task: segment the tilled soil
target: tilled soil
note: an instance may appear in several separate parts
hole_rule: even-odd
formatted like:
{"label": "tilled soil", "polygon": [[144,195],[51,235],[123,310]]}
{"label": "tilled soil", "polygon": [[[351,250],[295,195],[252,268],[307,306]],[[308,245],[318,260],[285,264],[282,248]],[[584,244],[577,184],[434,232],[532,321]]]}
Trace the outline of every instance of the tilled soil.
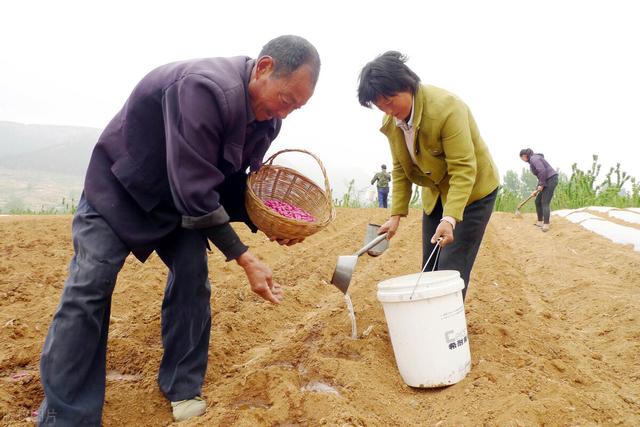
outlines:
{"label": "tilled soil", "polygon": [[[209,256],[213,320],[208,369],[203,390],[208,406],[206,415],[180,425],[277,426],[354,425],[358,426],[457,425],[640,425],[640,253],[611,242],[561,218],[553,218],[551,232],[542,233],[530,215],[494,213],[478,257],[465,304],[472,358],[472,371],[457,385],[434,389],[413,389],[404,384],[397,370],[381,304],[376,300],[376,284],[383,279],[420,271],[420,211],[412,211],[385,253],[378,257],[361,256],[350,290],[357,317],[360,338],[352,341],[350,323],[342,294],[328,283],[338,255],[350,254],[361,246],[367,222],[382,223],[388,213],[381,209],[339,209],[337,219],[329,228],[292,247],[279,247],[260,234],[252,234],[243,226],[235,227],[253,252],[272,268],[275,279],[285,287],[285,302],[275,307],[252,294],[241,268],[214,252]],[[0,216],[0,425],[26,425],[43,396],[38,373],[39,352],[62,290],[72,250],[70,239],[71,216]],[[155,426],[172,424],[170,406],[157,387],[156,376],[162,351],[159,316],[167,269],[155,254],[145,265],[130,257],[121,271],[113,299],[108,358],[108,378],[103,420],[105,426]]]}

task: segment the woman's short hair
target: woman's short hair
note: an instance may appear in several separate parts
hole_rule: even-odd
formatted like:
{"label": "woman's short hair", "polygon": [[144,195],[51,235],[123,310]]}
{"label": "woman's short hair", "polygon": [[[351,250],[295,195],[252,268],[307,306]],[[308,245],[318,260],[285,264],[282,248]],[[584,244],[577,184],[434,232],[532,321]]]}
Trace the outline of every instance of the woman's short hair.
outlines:
{"label": "woman's short hair", "polygon": [[390,97],[395,95],[400,92],[410,92],[415,95],[418,90],[420,83],[420,78],[405,64],[407,57],[402,53],[395,51],[389,51],[380,55],[365,65],[361,71],[359,78],[358,95],[360,104],[368,108],[381,97]]}
{"label": "woman's short hair", "polygon": [[533,154],[534,154],[533,150],[529,148],[525,148],[525,149],[520,150],[520,157],[524,156],[522,155],[527,155],[529,157]]}

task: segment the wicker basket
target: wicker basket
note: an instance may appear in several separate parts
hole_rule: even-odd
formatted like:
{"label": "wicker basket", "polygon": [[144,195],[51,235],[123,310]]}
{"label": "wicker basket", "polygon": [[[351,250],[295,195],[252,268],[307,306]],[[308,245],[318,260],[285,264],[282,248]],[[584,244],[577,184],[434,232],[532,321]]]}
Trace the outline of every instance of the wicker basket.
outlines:
{"label": "wicker basket", "polygon": [[[307,237],[326,227],[335,217],[335,209],[332,202],[331,193],[326,171],[320,159],[315,155],[305,150],[297,149],[286,149],[273,154],[262,166],[259,171],[250,174],[248,178],[245,205],[250,218],[257,227],[269,237],[287,239],[298,239]],[[310,179],[293,169],[273,164],[274,159],[279,155],[287,152],[301,152],[309,155],[317,161],[323,174],[325,187],[324,191]],[[317,221],[311,222],[287,218],[274,211],[265,205],[263,201],[270,199],[282,201],[303,209],[315,217]]]}

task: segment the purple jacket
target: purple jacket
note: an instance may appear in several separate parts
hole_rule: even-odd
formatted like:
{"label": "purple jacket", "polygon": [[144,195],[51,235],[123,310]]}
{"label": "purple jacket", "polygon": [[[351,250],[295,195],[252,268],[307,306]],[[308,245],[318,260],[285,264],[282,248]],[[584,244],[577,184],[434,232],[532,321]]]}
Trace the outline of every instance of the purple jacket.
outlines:
{"label": "purple jacket", "polygon": [[[129,246],[136,257],[144,261],[154,249],[158,241],[182,225],[189,224],[188,229],[221,225],[230,219],[221,203],[217,188],[230,176],[249,167],[256,171],[281,125],[281,120],[256,122],[249,104],[248,83],[255,60],[245,57],[200,59],[167,64],[152,71],[139,82],[122,109],[105,128],[94,149],[86,175],[84,192],[88,202],[101,214],[120,238]],[[236,194],[241,199],[245,194]]]}
{"label": "purple jacket", "polygon": [[529,160],[530,168],[531,172],[538,178],[538,186],[545,187],[547,179],[557,174],[556,170],[552,168],[550,164],[546,161],[543,154],[539,153],[535,153],[530,156]]}

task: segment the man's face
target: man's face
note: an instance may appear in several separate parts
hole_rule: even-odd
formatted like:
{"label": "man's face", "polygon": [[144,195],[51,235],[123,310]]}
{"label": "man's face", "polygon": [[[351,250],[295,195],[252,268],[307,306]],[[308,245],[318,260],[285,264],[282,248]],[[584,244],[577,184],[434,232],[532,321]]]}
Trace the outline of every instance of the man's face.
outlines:
{"label": "man's face", "polygon": [[249,85],[249,92],[251,105],[257,121],[262,121],[274,118],[285,119],[292,111],[304,106],[314,92],[311,69],[309,65],[303,65],[288,76],[275,77],[273,73],[275,66],[274,60],[267,56],[259,59],[256,64]]}
{"label": "man's face", "polygon": [[411,113],[412,103],[412,96],[411,92],[400,92],[388,97],[380,96],[373,104],[384,113],[394,117],[399,120],[405,121],[409,119]]}

